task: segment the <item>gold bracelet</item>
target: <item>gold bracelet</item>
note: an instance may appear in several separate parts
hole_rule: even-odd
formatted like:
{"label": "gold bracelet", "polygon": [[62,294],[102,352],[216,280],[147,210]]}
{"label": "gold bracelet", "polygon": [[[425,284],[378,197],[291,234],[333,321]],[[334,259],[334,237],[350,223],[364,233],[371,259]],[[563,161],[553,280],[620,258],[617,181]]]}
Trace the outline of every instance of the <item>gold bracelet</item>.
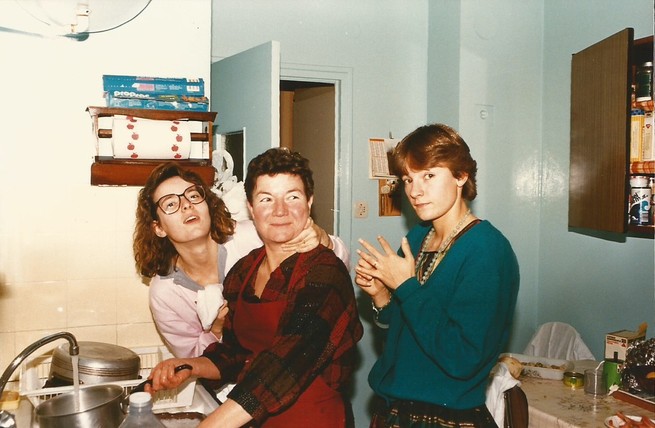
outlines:
{"label": "gold bracelet", "polygon": [[382,306],[378,308],[379,307],[376,307],[374,302],[372,299],[372,308],[376,315],[377,316],[378,316],[380,312],[390,304],[392,300],[392,294],[387,288],[388,297],[389,295],[389,300]]}

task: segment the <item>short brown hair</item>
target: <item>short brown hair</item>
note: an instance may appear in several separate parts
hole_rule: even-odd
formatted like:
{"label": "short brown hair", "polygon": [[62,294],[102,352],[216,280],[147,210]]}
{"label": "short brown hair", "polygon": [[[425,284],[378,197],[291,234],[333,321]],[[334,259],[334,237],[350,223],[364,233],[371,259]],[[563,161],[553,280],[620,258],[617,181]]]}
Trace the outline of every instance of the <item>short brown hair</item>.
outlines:
{"label": "short brown hair", "polygon": [[416,170],[422,170],[434,167],[448,167],[455,178],[461,178],[465,175],[469,177],[463,187],[462,198],[472,201],[477,195],[476,177],[477,169],[477,163],[472,157],[468,146],[461,136],[452,128],[443,124],[432,124],[419,127],[402,139],[392,152],[392,171],[399,176],[407,174],[409,168]]}
{"label": "short brown hair", "polygon": [[293,152],[285,148],[271,148],[251,160],[248,166],[247,175],[244,184],[245,192],[248,200],[252,205],[252,197],[257,178],[263,175],[287,174],[296,175],[302,180],[304,187],[304,192],[307,199],[312,198],[314,191],[314,184],[312,171],[309,167],[309,160],[300,155],[298,152]]}

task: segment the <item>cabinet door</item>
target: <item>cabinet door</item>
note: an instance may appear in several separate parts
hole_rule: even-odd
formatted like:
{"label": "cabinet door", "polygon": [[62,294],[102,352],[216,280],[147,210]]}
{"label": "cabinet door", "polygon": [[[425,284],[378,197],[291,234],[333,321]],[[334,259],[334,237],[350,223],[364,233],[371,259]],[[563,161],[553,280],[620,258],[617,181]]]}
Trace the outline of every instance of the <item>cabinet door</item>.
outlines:
{"label": "cabinet door", "polygon": [[630,60],[633,30],[628,28],[573,55],[572,60],[571,85],[570,171],[569,190],[569,227],[624,233],[627,229],[627,198],[629,149],[630,93]]}

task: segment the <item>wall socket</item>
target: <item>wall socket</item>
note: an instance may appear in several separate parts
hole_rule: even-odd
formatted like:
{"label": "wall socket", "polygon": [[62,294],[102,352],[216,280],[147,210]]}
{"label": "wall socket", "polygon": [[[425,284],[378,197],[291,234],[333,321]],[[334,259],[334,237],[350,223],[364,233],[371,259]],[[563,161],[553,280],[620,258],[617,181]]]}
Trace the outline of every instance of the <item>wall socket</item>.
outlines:
{"label": "wall socket", "polygon": [[357,201],[355,204],[355,210],[354,217],[357,218],[364,218],[368,217],[368,211],[369,211],[367,202],[365,201]]}

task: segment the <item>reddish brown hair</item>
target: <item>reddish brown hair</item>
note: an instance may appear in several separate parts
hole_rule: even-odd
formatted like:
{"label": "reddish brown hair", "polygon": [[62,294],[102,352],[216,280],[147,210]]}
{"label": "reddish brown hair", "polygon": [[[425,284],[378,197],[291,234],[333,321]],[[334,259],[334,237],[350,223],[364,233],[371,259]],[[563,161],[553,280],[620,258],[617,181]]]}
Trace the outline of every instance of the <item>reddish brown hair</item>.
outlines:
{"label": "reddish brown hair", "polygon": [[472,201],[477,195],[476,177],[477,169],[477,163],[471,156],[469,147],[460,135],[449,126],[441,124],[430,124],[418,128],[406,136],[393,150],[391,167],[396,175],[401,176],[407,174],[408,169],[421,170],[437,167],[448,167],[455,178],[469,176],[462,190],[462,198]]}

